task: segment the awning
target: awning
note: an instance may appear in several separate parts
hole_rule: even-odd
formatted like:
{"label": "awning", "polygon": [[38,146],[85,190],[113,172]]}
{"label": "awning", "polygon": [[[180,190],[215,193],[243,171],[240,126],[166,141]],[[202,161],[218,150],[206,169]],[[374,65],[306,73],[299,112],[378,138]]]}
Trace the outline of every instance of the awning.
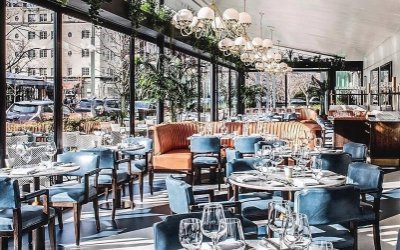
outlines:
{"label": "awning", "polygon": [[6,75],[6,83],[11,85],[30,86],[48,86],[53,85],[53,83],[39,78],[18,74],[7,72]]}

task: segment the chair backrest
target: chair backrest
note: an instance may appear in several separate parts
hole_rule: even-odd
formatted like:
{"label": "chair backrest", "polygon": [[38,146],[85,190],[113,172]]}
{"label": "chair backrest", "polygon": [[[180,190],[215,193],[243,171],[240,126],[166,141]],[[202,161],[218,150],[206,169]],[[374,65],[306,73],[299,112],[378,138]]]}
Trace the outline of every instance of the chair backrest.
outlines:
{"label": "chair backrest", "polygon": [[274,148],[274,147],[281,146],[286,146],[287,142],[283,140],[268,140],[266,141],[260,141],[255,144],[254,143],[254,148],[255,152],[256,152],[263,147],[261,146],[268,145]]}
{"label": "chair backrest", "polygon": [[166,184],[170,208],[172,212],[177,214],[190,213],[189,206],[194,204],[195,202],[193,193],[192,186],[188,184],[184,181],[176,178],[171,175],[165,179]]}
{"label": "chair backrest", "polygon": [[306,214],[310,225],[319,225],[336,224],[350,222],[358,219],[360,212],[360,190],[350,184],[345,186],[328,188],[316,188],[304,189],[295,193],[295,203],[294,208],[295,212]]}
{"label": "chair backrest", "polygon": [[253,170],[255,169],[253,165],[254,165],[254,162],[258,159],[254,158],[245,158],[241,159],[233,160],[232,162],[228,162],[226,166],[226,177],[228,177],[234,172],[242,171]]}
{"label": "chair backrest", "polygon": [[350,154],[353,162],[365,162],[367,158],[367,153],[368,149],[366,144],[350,142],[343,145],[343,151]]}
{"label": "chair backrest", "polygon": [[235,150],[236,150],[243,154],[253,154],[255,153],[254,148],[255,143],[256,143],[263,140],[263,138],[259,136],[243,136],[241,137],[236,137],[234,142],[234,146]]}
{"label": "chair backrest", "polygon": [[193,153],[219,153],[220,151],[220,140],[218,137],[212,136],[203,136],[199,137],[192,137],[190,141],[190,151]]}
{"label": "chair backrest", "polygon": [[400,229],[398,233],[397,245],[396,246],[396,250],[400,250]]}
{"label": "chair backrest", "polygon": [[113,150],[105,148],[97,147],[95,148],[90,148],[82,149],[79,151],[84,152],[91,153],[100,157],[99,168],[102,169],[113,169],[115,164],[116,158],[116,154]]}
{"label": "chair backrest", "polygon": [[351,163],[349,166],[346,183],[351,184],[356,186],[360,189],[361,193],[367,193],[376,198],[380,198],[382,194],[382,188],[383,178],[384,174],[381,168],[375,165],[370,164],[366,163],[361,163],[357,162],[355,163]]}
{"label": "chair backrest", "polygon": [[10,208],[12,209],[21,207],[20,198],[20,194],[19,190],[18,181],[16,180],[11,179],[7,177],[0,177],[0,209],[6,209]]}
{"label": "chair backrest", "polygon": [[57,156],[57,160],[61,162],[68,163],[74,163],[80,166],[80,169],[79,169],[75,171],[64,175],[74,176],[78,176],[82,177],[89,171],[91,171],[97,168],[99,168],[100,157],[92,153],[86,152],[65,152],[67,153],[60,154]]}
{"label": "chair backrest", "polygon": [[351,162],[351,158],[350,154],[342,152],[340,153],[332,153],[328,152],[330,153],[322,153],[317,157],[322,160],[322,169],[324,170],[328,170],[342,175],[347,176],[348,168],[348,167]]}
{"label": "chair backrest", "polygon": [[226,161],[227,163],[232,162],[237,159],[239,159],[243,158],[243,154],[238,151],[234,149],[229,149],[229,148],[225,150]]}
{"label": "chair backrest", "polygon": [[139,150],[131,151],[130,150],[130,155],[136,154],[134,155],[140,155],[144,156],[145,155],[152,150],[153,144],[153,140],[149,138],[143,137],[129,137],[125,139],[124,138],[123,143],[136,144],[138,144],[144,146],[144,148]]}

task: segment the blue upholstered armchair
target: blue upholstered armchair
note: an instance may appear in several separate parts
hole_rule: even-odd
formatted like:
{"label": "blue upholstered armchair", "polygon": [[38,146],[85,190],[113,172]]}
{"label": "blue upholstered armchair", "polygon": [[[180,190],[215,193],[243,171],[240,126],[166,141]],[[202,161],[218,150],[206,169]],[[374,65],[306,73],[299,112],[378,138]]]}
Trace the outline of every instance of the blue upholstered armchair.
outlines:
{"label": "blue upholstered armchair", "polygon": [[[96,147],[96,148],[81,149],[81,152],[91,153],[98,156],[100,160],[99,165],[100,172],[98,178],[97,188],[104,188],[105,192],[106,200],[108,200],[109,189],[111,189],[113,193],[112,220],[116,219],[115,218],[117,205],[120,201],[121,197],[118,189],[126,183],[130,184],[129,185],[129,196],[132,209],[133,207],[133,177],[130,171],[130,164],[129,160],[118,160],[116,154],[113,150],[105,148],[100,148]],[[119,164],[126,162],[128,163],[128,167],[124,169],[118,170]]]}
{"label": "blue upholstered armchair", "polygon": [[[179,241],[179,225],[181,220],[187,218],[196,218],[201,219],[202,214],[200,211],[195,213],[177,214],[166,217],[163,221],[154,224],[153,227],[155,247],[155,250],[164,250],[181,249],[182,247]],[[246,238],[255,238],[257,235],[257,225],[250,221],[246,219],[239,216],[235,215],[228,211],[225,211],[225,217],[228,218],[237,217],[235,218],[240,218],[243,226],[243,230]],[[205,236],[203,241],[209,241]]]}
{"label": "blue upholstered armchair", "polygon": [[[359,188],[362,197],[361,208],[361,214],[358,223],[360,226],[371,225],[373,226],[373,230],[375,249],[381,249],[380,238],[380,229],[379,225],[380,217],[380,202],[382,194],[382,186],[384,173],[380,167],[370,164],[356,162],[358,163],[351,163],[349,166],[347,178],[347,184],[354,185]],[[367,199],[367,195],[368,196],[373,199]]]}
{"label": "blue upholstered armchair", "polygon": [[236,137],[234,141],[234,146],[235,150],[236,150],[242,154],[247,155],[254,155],[256,151],[254,145],[258,142],[263,140],[263,138],[259,136],[239,136],[241,137]]}
{"label": "blue upholstered armchair", "polygon": [[295,201],[294,208],[295,212],[306,214],[311,227],[312,236],[313,240],[324,240],[331,241],[336,249],[341,249],[350,248],[357,249],[357,221],[360,215],[360,190],[351,185],[331,188],[318,188],[304,189],[295,193]]}
{"label": "blue upholstered armchair", "polygon": [[[149,138],[141,137],[130,137],[123,140],[124,143],[134,144],[138,144],[144,146],[144,148],[139,150],[131,151],[123,151],[123,154],[129,156],[131,163],[131,170],[132,174],[138,175],[139,180],[139,184],[140,198],[143,202],[143,197],[144,189],[143,191],[144,179],[144,174],[148,173],[149,167],[149,163],[151,162],[151,158],[153,145],[153,140]],[[150,190],[151,194],[153,194],[153,183],[151,182],[152,178],[149,178],[149,182]],[[124,169],[126,168],[123,164],[119,169]]]}
{"label": "blue upholstered armchair", "polygon": [[[192,186],[188,184],[184,181],[171,175],[166,178],[166,184],[169,202],[170,208],[172,213],[180,214],[192,212],[201,209],[201,205],[207,203],[214,201],[214,190],[209,189],[205,190],[199,190],[193,191]],[[228,207],[234,207],[237,211],[237,212],[241,210],[239,202],[229,201],[221,202],[222,205]],[[196,199],[194,195],[208,195],[208,199]]]}
{"label": "blue upholstered armchair", "polygon": [[352,162],[366,162],[367,158],[367,154],[368,150],[367,145],[360,143],[359,143],[350,142],[343,145],[343,151],[351,155]]}
{"label": "blue upholstered armchair", "polygon": [[322,168],[323,170],[327,170],[346,176],[348,171],[348,167],[351,162],[351,155],[347,153],[341,152],[343,153],[333,153],[329,152],[325,153],[326,152],[319,154],[318,158],[322,160]]}
{"label": "blue upholstered armchair", "polygon": [[[7,246],[7,237],[14,237],[14,249],[22,249],[22,234],[39,228],[48,225],[50,244],[52,249],[56,249],[55,228],[55,214],[54,209],[48,206],[48,199],[49,193],[47,189],[40,190],[26,195],[21,198],[19,190],[18,182],[19,181],[1,177],[0,180],[0,237],[2,237],[2,245],[3,247]],[[43,205],[39,206],[27,205],[21,205],[21,201],[33,199],[32,198],[42,196]]]}
{"label": "blue upholstered armchair", "polygon": [[[76,246],[80,244],[80,220],[82,205],[93,201],[93,208],[95,216],[97,230],[100,231],[99,210],[98,206],[97,183],[98,178],[100,157],[91,153],[83,152],[69,152],[58,155],[58,161],[61,162],[68,163],[72,162],[80,166],[79,170],[67,174],[64,176],[77,177],[80,183],[75,184],[63,183],[54,185],[49,188],[50,204],[52,207],[57,208],[58,220],[60,229],[63,229],[62,213],[62,209],[67,208],[73,208],[74,216]],[[89,178],[94,175],[93,179]]]}
{"label": "blue upholstered armchair", "polygon": [[207,168],[216,167],[218,172],[217,178],[218,188],[220,190],[221,172],[221,161],[220,152],[221,148],[220,143],[220,138],[213,136],[203,136],[199,137],[191,137],[190,149],[192,157],[192,163],[196,174],[196,178],[197,182],[200,182],[201,174],[201,168]]}

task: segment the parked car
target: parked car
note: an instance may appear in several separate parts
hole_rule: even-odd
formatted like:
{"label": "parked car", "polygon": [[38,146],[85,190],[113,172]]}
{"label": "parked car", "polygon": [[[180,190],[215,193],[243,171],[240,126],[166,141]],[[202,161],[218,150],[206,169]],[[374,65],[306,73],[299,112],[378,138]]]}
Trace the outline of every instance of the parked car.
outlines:
{"label": "parked car", "polygon": [[291,106],[304,106],[306,105],[306,101],[304,99],[296,98],[292,98],[294,99],[290,99],[289,104]]}
{"label": "parked car", "polygon": [[157,111],[156,110],[156,106],[154,103],[146,101],[135,101],[135,112],[138,116],[139,120],[141,120],[145,118],[147,116],[155,116]]}
{"label": "parked car", "polygon": [[[6,111],[6,117],[7,121],[38,121],[49,120],[53,118],[54,109],[54,105],[53,101],[49,100],[33,100],[31,101],[22,101],[13,103]],[[68,116],[75,111],[64,105],[63,105],[63,111],[64,117],[70,117]]]}
{"label": "parked car", "polygon": [[94,110],[97,106],[102,106],[104,105],[104,101],[100,99],[94,99],[82,98],[78,103],[75,108],[75,112],[92,112],[92,106]]}
{"label": "parked car", "polygon": [[313,105],[318,104],[320,104],[320,100],[319,97],[311,97],[309,101],[309,104]]}

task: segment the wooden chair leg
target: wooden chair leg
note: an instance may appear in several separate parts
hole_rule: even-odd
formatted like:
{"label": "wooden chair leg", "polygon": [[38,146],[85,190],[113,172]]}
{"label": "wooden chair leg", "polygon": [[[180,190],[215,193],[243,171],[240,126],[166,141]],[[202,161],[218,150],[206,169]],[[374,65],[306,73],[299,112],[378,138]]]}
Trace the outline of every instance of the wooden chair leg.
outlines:
{"label": "wooden chair leg", "polygon": [[2,250],[8,250],[8,237],[1,237],[1,241],[0,248]]}
{"label": "wooden chair leg", "polygon": [[108,201],[109,195],[109,190],[107,186],[104,191],[105,197],[105,201]]}
{"label": "wooden chair leg", "polygon": [[33,236],[32,235],[32,231],[29,231],[28,234],[28,245],[31,246],[32,246]]}
{"label": "wooden chair leg", "polygon": [[96,197],[93,201],[93,208],[95,216],[96,226],[97,231],[99,232],[100,230],[100,226],[99,211],[98,199]]}
{"label": "wooden chair leg", "polygon": [[126,195],[125,184],[123,184],[121,185],[122,193],[122,197],[125,197]]}
{"label": "wooden chair leg", "polygon": [[22,232],[20,232],[17,230],[15,231],[14,232],[14,250],[21,250],[22,248]]}
{"label": "wooden chair leg", "polygon": [[75,237],[76,245],[79,246],[80,244],[80,226],[81,208],[81,204],[77,203],[76,202],[73,206],[74,218],[75,233]]}
{"label": "wooden chair leg", "polygon": [[217,168],[218,170],[217,179],[218,187],[219,192],[221,189],[221,180],[222,176],[221,167],[219,164]]}
{"label": "wooden chair leg", "polygon": [[116,198],[117,194],[116,195],[117,191],[117,187],[115,186],[113,186],[112,190],[113,194],[112,203],[113,203],[112,208],[112,220],[115,220],[116,212],[117,200],[117,196]]}
{"label": "wooden chair leg", "polygon": [[150,190],[150,194],[153,195],[153,186],[154,176],[154,172],[153,170],[149,170],[149,182]]}
{"label": "wooden chair leg", "polygon": [[63,230],[63,211],[61,207],[60,209],[56,209],[58,221],[60,231],[61,230]]}
{"label": "wooden chair leg", "polygon": [[140,198],[141,202],[143,202],[143,198],[144,186],[144,175],[145,174],[141,173],[139,175],[139,186]]}
{"label": "wooden chair leg", "polygon": [[375,250],[381,250],[380,235],[380,231],[379,220],[378,222],[373,224],[373,234],[374,240]]}
{"label": "wooden chair leg", "polygon": [[55,250],[57,245],[56,243],[55,230],[55,218],[51,218],[48,225],[48,231],[50,243],[50,246],[52,250]]}
{"label": "wooden chair leg", "polygon": [[131,209],[133,209],[134,205],[133,196],[133,180],[132,180],[130,181],[129,181],[128,185],[129,191],[128,189],[129,193],[129,197],[131,205]]}

